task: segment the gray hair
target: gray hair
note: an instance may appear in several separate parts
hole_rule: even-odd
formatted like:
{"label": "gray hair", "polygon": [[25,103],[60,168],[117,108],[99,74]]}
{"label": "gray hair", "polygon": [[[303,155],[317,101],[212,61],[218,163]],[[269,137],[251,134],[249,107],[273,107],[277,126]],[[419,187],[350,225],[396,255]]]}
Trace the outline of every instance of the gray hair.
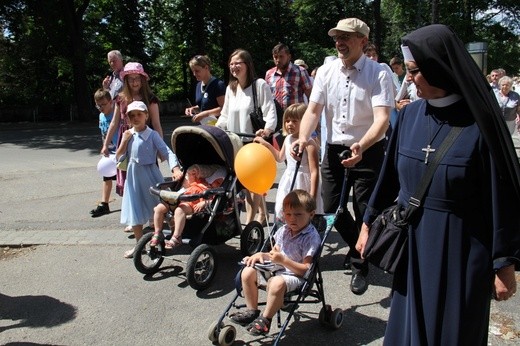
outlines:
{"label": "gray hair", "polygon": [[123,57],[120,51],[118,50],[112,50],[108,52],[107,57],[110,58],[110,56],[115,56],[122,61],[123,59]]}
{"label": "gray hair", "polygon": [[512,86],[512,82],[513,82],[512,78],[508,76],[504,76],[500,78],[498,82],[499,86],[500,85],[504,83],[507,83],[510,87]]}

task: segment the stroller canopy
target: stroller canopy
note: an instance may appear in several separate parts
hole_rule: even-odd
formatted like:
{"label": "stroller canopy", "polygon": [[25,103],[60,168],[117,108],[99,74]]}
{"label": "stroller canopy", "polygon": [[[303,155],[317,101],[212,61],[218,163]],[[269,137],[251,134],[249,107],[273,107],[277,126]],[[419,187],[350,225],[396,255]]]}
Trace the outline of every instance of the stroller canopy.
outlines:
{"label": "stroller canopy", "polygon": [[180,126],[172,132],[171,143],[172,149],[177,156],[182,166],[186,168],[194,164],[217,164],[225,167],[230,172],[234,171],[234,159],[238,151],[242,145],[240,138],[233,133],[228,133],[218,127],[212,126],[201,125],[199,126]]}

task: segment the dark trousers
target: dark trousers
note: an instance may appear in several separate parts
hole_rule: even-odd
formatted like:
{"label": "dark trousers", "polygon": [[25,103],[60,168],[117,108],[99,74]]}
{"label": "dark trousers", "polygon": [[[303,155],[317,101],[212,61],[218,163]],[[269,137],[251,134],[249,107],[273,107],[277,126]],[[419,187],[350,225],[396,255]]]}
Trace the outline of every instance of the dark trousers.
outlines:
{"label": "dark trousers", "polygon": [[[322,183],[322,194],[324,205],[324,211],[327,213],[333,213],[337,210],[340,200],[343,183],[346,173],[348,172],[347,184],[345,193],[344,204],[344,211],[337,218],[335,224],[336,229],[350,248],[352,270],[353,274],[359,273],[366,274],[368,270],[368,263],[360,258],[360,254],[355,250],[355,246],[363,220],[363,216],[370,197],[377,181],[384,157],[384,139],[373,145],[363,153],[361,161],[356,166],[346,170],[339,158],[339,154],[349,147],[339,145],[327,144],[326,151],[321,167]],[[355,220],[347,208],[349,193],[352,188],[352,201]]]}

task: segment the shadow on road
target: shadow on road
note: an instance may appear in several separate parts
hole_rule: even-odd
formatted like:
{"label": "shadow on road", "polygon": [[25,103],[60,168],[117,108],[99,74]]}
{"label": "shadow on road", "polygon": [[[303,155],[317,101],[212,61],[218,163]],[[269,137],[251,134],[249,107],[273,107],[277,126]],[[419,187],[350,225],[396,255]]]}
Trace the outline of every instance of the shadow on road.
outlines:
{"label": "shadow on road", "polygon": [[77,312],[76,307],[45,295],[35,296],[30,295],[13,297],[2,294],[0,294],[0,320],[8,320],[17,321],[17,323],[0,327],[0,333],[9,329],[26,327],[33,328],[43,327],[48,328],[63,324],[76,318]]}
{"label": "shadow on road", "polygon": [[[93,121],[92,123],[58,123],[54,122],[44,123],[19,123],[6,124],[1,132],[1,137],[0,144],[4,143],[8,143],[21,146],[32,149],[67,149],[72,151],[89,150],[94,154],[100,153],[101,145],[101,137],[97,122]],[[194,125],[189,119],[178,117],[180,116],[161,118],[165,142],[170,145],[171,132],[180,125]]]}

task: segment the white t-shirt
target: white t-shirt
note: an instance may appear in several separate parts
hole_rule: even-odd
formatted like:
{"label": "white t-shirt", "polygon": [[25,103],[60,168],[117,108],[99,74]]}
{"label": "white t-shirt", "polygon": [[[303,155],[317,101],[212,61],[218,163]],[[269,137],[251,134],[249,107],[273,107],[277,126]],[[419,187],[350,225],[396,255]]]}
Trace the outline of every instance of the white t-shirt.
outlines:
{"label": "white t-shirt", "polygon": [[[309,101],[323,105],[327,129],[327,143],[344,145],[349,146],[358,141],[364,136],[374,121],[373,107],[382,106],[390,108],[394,107],[394,87],[391,75],[378,63],[369,59],[363,54],[354,65],[354,69],[347,69],[340,58],[319,68],[316,77]],[[383,134],[380,139],[384,138]]]}

